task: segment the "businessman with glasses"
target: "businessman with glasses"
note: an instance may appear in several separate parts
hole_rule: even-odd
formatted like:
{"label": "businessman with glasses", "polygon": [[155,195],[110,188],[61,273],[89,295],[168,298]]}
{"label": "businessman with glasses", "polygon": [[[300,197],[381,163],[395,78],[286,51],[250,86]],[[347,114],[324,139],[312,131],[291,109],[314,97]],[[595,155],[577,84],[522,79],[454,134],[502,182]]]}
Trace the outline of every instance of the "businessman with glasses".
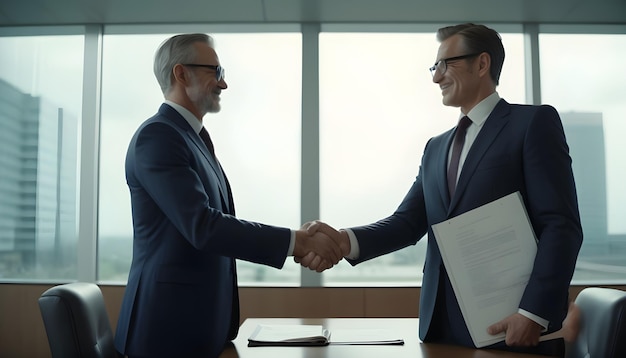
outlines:
{"label": "businessman with glasses", "polygon": [[126,157],[126,179],[130,190],[134,232],[132,261],[116,330],[115,347],[120,354],[129,358],[152,357],[217,357],[227,342],[237,335],[239,324],[239,304],[235,259],[241,259],[278,268],[282,267],[287,256],[302,256],[312,252],[324,258],[310,267],[319,271],[336,264],[345,254],[334,239],[320,233],[309,234],[304,227],[298,231],[236,219],[232,192],[226,175],[216,156],[210,136],[203,123],[204,114],[220,111],[220,93],[228,87],[210,36],[203,34],[185,34],[171,37],[160,46],[154,58],[154,72],[166,99],[155,115],[142,123],[131,140]]}
{"label": "businessman with glasses", "polygon": [[[390,216],[372,224],[335,231],[327,224],[318,221],[314,227],[331,235],[336,235],[351,249],[347,259],[353,265],[414,244],[427,233],[428,240],[419,307],[419,335],[422,341],[474,346],[451,285],[431,226],[515,192],[520,191],[538,242],[537,252],[531,275],[516,313],[489,327],[489,334],[506,333],[506,341],[487,347],[491,348],[550,355],[564,355],[564,340],[540,341],[540,334],[560,330],[568,308],[568,292],[578,253],[583,239],[570,155],[559,115],[553,107],[509,104],[496,93],[505,54],[498,32],[484,26],[468,23],[439,29],[437,35],[440,44],[435,63],[430,69],[433,82],[440,87],[443,105],[460,108],[459,125],[429,140],[425,147],[416,180],[395,212]],[[312,253],[299,261],[305,265],[317,259]]]}

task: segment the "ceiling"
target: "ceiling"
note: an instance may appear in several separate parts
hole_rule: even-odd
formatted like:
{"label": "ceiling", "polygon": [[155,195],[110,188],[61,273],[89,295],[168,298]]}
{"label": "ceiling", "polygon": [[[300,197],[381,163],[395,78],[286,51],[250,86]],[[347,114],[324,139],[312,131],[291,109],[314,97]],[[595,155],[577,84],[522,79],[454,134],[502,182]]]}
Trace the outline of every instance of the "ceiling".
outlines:
{"label": "ceiling", "polygon": [[454,23],[470,21],[488,23],[519,23],[626,24],[626,0],[438,0],[434,1],[420,0],[177,0],[1,0],[0,5],[0,26],[62,25],[79,24],[154,24],[177,23],[295,23],[301,22],[328,23]]}

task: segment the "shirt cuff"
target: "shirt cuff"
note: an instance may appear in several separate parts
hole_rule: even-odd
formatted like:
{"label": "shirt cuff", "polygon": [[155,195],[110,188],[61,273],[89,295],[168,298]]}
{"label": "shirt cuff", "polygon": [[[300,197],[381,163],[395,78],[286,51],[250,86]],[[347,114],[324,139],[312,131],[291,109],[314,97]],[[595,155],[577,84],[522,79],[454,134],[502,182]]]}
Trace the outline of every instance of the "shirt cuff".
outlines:
{"label": "shirt cuff", "polygon": [[348,255],[344,256],[349,259],[354,260],[358,259],[360,255],[360,251],[358,241],[354,233],[351,229],[341,229],[347,233],[350,241],[350,252]]}
{"label": "shirt cuff", "polygon": [[542,332],[548,331],[547,330],[549,323],[550,322],[534,314],[520,308],[519,307],[518,312],[518,313],[530,319],[543,327]]}
{"label": "shirt cuff", "polygon": [[296,232],[293,230],[289,230],[291,231],[290,242],[287,253],[287,256],[293,256],[293,253],[295,246]]}

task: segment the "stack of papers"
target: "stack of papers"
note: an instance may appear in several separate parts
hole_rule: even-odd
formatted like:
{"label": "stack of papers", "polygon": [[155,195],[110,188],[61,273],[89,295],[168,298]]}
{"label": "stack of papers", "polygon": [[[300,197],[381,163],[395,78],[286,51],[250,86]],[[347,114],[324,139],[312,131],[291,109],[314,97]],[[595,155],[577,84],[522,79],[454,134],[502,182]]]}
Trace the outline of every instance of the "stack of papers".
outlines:
{"label": "stack of papers", "polygon": [[400,345],[404,344],[404,340],[389,330],[383,329],[335,329],[332,333],[320,325],[274,325],[262,324],[257,326],[255,330],[249,338],[248,346],[252,347],[257,346],[322,346],[330,344],[337,345]]}
{"label": "stack of papers", "polygon": [[321,346],[329,344],[330,332],[319,325],[258,325],[248,340],[251,347],[256,346]]}

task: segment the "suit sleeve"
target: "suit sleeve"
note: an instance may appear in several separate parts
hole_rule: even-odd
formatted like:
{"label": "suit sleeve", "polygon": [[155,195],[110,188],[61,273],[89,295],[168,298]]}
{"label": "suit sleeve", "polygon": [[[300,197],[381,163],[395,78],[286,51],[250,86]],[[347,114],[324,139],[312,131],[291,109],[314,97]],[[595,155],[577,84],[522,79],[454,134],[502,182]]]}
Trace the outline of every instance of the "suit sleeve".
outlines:
{"label": "suit sleeve", "polygon": [[350,264],[355,265],[364,261],[401,249],[410,245],[414,245],[426,234],[428,227],[426,212],[424,201],[424,196],[420,168],[420,173],[396,211],[391,216],[368,225],[351,228],[358,240],[360,255],[358,259],[354,260],[347,260]]}
{"label": "suit sleeve", "polygon": [[562,125],[558,114],[555,109],[549,106],[540,106],[529,125],[524,141],[523,162],[524,179],[526,183],[525,203],[538,240],[538,248],[533,270],[519,307],[551,322],[548,331],[559,329],[567,309],[567,297],[577,258],[582,242],[582,231],[579,214],[575,185],[571,165],[571,160]]}

